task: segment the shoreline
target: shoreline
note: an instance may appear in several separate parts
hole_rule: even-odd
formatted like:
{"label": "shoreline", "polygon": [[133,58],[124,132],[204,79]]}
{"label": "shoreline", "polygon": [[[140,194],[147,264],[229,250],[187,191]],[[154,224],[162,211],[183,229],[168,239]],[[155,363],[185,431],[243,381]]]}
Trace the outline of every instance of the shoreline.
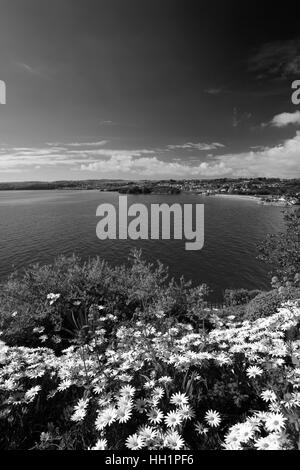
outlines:
{"label": "shoreline", "polygon": [[217,197],[231,199],[249,200],[253,200],[253,202],[255,202],[260,205],[269,206],[284,207],[282,208],[294,207],[294,204],[291,204],[287,202],[275,200],[273,201],[266,201],[264,196],[242,195],[244,194],[223,194],[219,193],[206,195],[207,194],[203,194],[197,193],[200,195],[198,196],[211,197]]}
{"label": "shoreline", "polygon": [[237,194],[223,194],[219,193],[215,194],[209,194],[209,195],[198,193],[199,196],[208,197],[221,197],[231,199],[237,199],[252,200],[257,202],[257,203],[261,202],[261,200],[260,196],[245,195]]}

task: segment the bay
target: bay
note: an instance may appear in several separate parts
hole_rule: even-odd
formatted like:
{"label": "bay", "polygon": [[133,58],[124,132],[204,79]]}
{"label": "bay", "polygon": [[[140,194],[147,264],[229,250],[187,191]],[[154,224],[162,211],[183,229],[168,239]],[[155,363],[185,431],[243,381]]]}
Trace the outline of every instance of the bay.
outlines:
{"label": "bay", "polygon": [[36,261],[43,264],[52,262],[56,256],[62,254],[70,256],[74,253],[86,260],[90,257],[99,256],[114,264],[126,263],[131,249],[136,248],[142,249],[144,258],[155,263],[157,259],[169,267],[170,275],[178,279],[182,276],[196,284],[206,282],[214,291],[214,299],[219,301],[225,288],[270,289],[269,267],[257,260],[258,246],[268,233],[275,233],[283,229],[283,220],[282,209],[278,207],[258,205],[255,199],[232,197],[206,197],[190,193],[183,193],[179,195],[128,195],[128,204],[141,203],[148,207],[153,203],[182,204],[203,203],[205,208],[205,241],[203,249],[199,251],[185,251],[185,240],[99,240],[96,235],[96,226],[99,219],[96,215],[96,210],[99,204],[108,203],[118,206],[118,193],[91,191],[0,191],[0,280],[5,279],[14,269],[21,269]]}

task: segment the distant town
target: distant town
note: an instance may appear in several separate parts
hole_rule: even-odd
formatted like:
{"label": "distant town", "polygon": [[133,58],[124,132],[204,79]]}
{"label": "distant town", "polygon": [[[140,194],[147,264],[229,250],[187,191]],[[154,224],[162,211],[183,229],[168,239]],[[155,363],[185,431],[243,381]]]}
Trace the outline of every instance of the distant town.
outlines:
{"label": "distant town", "polygon": [[137,181],[123,180],[111,180],[107,179],[95,180],[40,182],[6,182],[0,183],[0,191],[17,190],[86,190],[115,191],[124,194],[178,194],[182,192],[193,192],[198,194],[207,196],[224,195],[236,195],[257,197],[262,204],[273,204],[287,206],[300,204],[300,179],[261,178],[259,178],[241,178],[231,179],[227,178],[208,180],[197,179],[191,180],[184,179],[180,180],[168,179],[170,180],[141,180]]}

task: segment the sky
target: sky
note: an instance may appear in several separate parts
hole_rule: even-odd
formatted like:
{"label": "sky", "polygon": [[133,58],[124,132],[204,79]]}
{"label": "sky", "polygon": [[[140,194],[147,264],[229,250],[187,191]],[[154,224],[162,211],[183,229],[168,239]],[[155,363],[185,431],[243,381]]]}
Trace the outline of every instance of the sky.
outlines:
{"label": "sky", "polygon": [[0,181],[16,181],[102,179],[137,179],[255,177],[272,177],[291,178],[300,177],[300,106],[292,103],[292,82],[300,79],[300,32],[297,2],[288,0],[281,4],[259,1],[153,0],[0,0],[0,79],[6,84],[6,104],[0,104]]}

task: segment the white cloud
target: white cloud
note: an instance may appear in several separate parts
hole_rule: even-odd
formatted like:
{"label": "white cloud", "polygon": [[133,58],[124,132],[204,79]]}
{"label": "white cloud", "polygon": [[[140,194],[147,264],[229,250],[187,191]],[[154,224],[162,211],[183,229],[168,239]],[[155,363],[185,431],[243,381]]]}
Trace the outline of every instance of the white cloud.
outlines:
{"label": "white cloud", "polygon": [[102,141],[86,142],[79,142],[61,143],[57,143],[59,142],[53,143],[47,143],[48,146],[55,147],[59,146],[64,148],[65,146],[68,147],[97,147],[106,145],[109,141],[107,140],[100,140]]}
{"label": "white cloud", "polygon": [[300,131],[298,131],[294,137],[286,140],[281,144],[273,147],[269,147],[253,151],[235,154],[229,154],[217,156],[215,161],[223,162],[225,166],[232,169],[232,176],[236,176],[255,177],[260,176],[265,177],[300,178]]}
{"label": "white cloud", "polygon": [[220,143],[216,142],[214,142],[209,144],[205,143],[196,143],[188,142],[188,143],[172,145],[168,145],[166,149],[173,150],[181,149],[186,150],[196,150],[203,151],[214,150],[216,149],[225,147],[226,146]]}
{"label": "white cloud", "polygon": [[156,156],[148,157],[134,158],[133,156],[127,155],[127,157],[115,155],[108,161],[103,160],[101,161],[81,165],[81,170],[86,171],[99,171],[102,173],[112,174],[112,172],[117,173],[121,173],[125,176],[139,178],[153,178],[157,179],[163,177],[175,177],[179,178],[186,177],[195,177],[202,176],[207,177],[219,175],[224,175],[230,173],[231,169],[225,167],[224,162],[219,162],[213,165],[203,162],[200,164],[195,166],[189,165],[176,161],[166,162],[168,161],[159,160]]}
{"label": "white cloud", "polygon": [[136,157],[140,157],[145,154],[155,154],[155,150],[146,149],[128,150],[105,149],[97,149],[73,150],[67,149],[66,152],[67,155],[79,155],[89,157],[113,157],[117,156],[121,158],[123,157],[125,158],[129,156]]}
{"label": "white cloud", "polygon": [[274,117],[270,123],[272,126],[277,127],[284,127],[290,124],[299,125],[300,125],[300,111],[296,111],[292,113],[285,112],[274,116]]}
{"label": "white cloud", "polygon": [[142,179],[174,178],[202,178],[227,177],[254,177],[258,176],[295,178],[300,176],[300,131],[292,138],[288,139],[279,145],[265,148],[254,148],[249,151],[240,153],[228,153],[215,156],[211,155],[208,160],[200,163],[194,160],[188,160],[177,155],[170,161],[170,153],[166,151],[158,155],[155,150],[147,149],[122,150],[101,148],[87,148],[83,150],[78,148],[53,146],[37,147],[31,147],[0,148],[0,172],[15,172],[23,169],[33,172],[37,167],[46,172],[48,167],[59,171],[63,169],[84,173],[95,172],[94,176],[100,178],[103,174],[108,178],[118,177]]}
{"label": "white cloud", "polygon": [[49,143],[46,147],[24,147],[0,148],[0,173],[4,171],[11,171],[17,169],[31,169],[37,166],[41,168],[54,167],[58,168],[63,166],[73,169],[78,169],[83,164],[96,163],[103,159],[104,162],[114,158],[121,159],[131,157],[140,157],[145,154],[155,154],[154,150],[145,149],[129,150],[121,150],[98,148],[77,149],[77,145],[73,146],[64,146],[57,143],[51,147]]}
{"label": "white cloud", "polygon": [[122,173],[136,177],[146,177],[159,178],[163,176],[172,177],[223,177],[227,176],[238,177],[255,177],[259,176],[272,177],[284,177],[289,178],[296,177],[300,177],[300,132],[297,132],[294,138],[289,139],[277,146],[233,154],[225,154],[216,156],[208,162],[203,162],[197,165],[188,164],[182,161],[167,161],[159,160],[156,156],[136,158],[132,155],[114,155],[108,160],[97,161],[81,165],[81,170],[99,171],[111,174],[114,172]]}

